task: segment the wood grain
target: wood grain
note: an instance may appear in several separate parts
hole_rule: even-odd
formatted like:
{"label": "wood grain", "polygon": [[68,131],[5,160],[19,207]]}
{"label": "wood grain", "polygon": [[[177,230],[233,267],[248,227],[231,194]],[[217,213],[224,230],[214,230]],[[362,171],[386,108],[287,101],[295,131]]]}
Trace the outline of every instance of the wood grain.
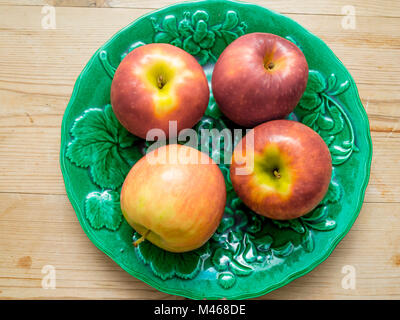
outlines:
{"label": "wood grain", "polygon": [[[94,247],[83,232],[67,199],[59,165],[60,127],[63,115],[77,77],[94,52],[117,31],[145,13],[173,2],[156,0],[144,1],[110,0],[54,1],[0,0],[0,253],[0,299],[27,298],[43,299],[48,298],[165,299],[181,299],[157,291],[128,275],[107,257]],[[356,81],[361,99],[369,117],[374,149],[371,177],[362,212],[350,232],[326,261],[309,274],[266,296],[262,299],[336,298],[400,298],[400,224],[399,220],[400,186],[400,107],[400,10],[400,3],[393,1],[355,1],[351,3],[356,9],[356,30],[344,30],[341,26],[341,9],[348,1],[252,1],[286,14],[325,41],[346,66]],[[57,268],[57,290],[41,289],[41,269],[48,263]],[[354,265],[357,271],[357,290],[345,290],[341,288],[342,268],[345,264]],[[56,5],[57,28],[52,30],[41,29],[42,8],[44,4]]]}
{"label": "wood grain", "polygon": [[[130,276],[93,245],[84,233],[65,195],[11,194],[0,194],[0,229],[7,231],[0,233],[1,249],[0,254],[0,299],[16,298],[87,298],[110,299],[182,299],[164,294]],[[294,281],[287,286],[262,297],[269,299],[300,299],[305,297],[310,299],[369,298],[389,298],[398,297],[400,284],[398,274],[400,266],[400,221],[397,217],[400,213],[399,204],[383,203],[385,204],[366,203],[353,228],[328,259],[307,275]],[[42,275],[41,271],[44,265],[53,265],[56,269],[56,290],[41,288]],[[344,290],[341,285],[343,276],[342,269],[346,264],[356,267],[356,290]]]}
{"label": "wood grain", "polygon": [[[399,17],[400,13],[400,3],[390,0],[382,0],[378,1],[370,0],[355,0],[350,2],[345,0],[337,0],[333,1],[329,0],[311,1],[285,0],[276,0],[272,1],[260,0],[253,0],[248,2],[260,5],[284,14],[291,13],[334,15],[341,15],[343,6],[353,5],[356,9],[357,16],[370,16]],[[114,8],[138,8],[157,9],[164,6],[177,3],[179,1],[171,0],[80,0],[0,0],[0,5],[22,5],[39,6],[50,5],[58,7],[81,7]]]}

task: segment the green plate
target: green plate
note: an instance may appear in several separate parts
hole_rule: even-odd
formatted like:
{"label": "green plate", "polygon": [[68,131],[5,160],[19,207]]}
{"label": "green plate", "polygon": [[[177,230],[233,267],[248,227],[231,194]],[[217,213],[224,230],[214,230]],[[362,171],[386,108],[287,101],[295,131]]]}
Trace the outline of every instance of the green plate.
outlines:
{"label": "green plate", "polygon": [[[64,115],[62,126],[60,162],[67,193],[83,229],[93,243],[131,275],[164,292],[196,299],[216,299],[220,298],[239,299],[260,296],[284,285],[310,271],[328,257],[331,252],[350,229],[360,211],[369,177],[372,149],[368,119],[360,100],[355,83],[348,71],[324,42],[290,19],[257,5],[217,0],[179,3],[147,14],[120,31],[95,53],[76,81],[72,96]],[[255,214],[243,204],[234,192],[228,177],[229,166],[219,165],[225,176],[228,196],[224,217],[217,231],[207,244],[193,252],[178,254],[166,252],[145,241],[135,250],[131,241],[138,236],[122,217],[119,202],[120,187],[131,166],[143,155],[150,144],[128,133],[115,118],[110,105],[110,87],[115,69],[128,52],[141,45],[154,42],[166,42],[180,47],[195,56],[203,66],[210,81],[214,63],[225,47],[239,36],[252,32],[265,32],[277,34],[295,43],[305,54],[310,71],[307,89],[290,119],[300,121],[317,131],[328,145],[333,159],[333,176],[327,195],[315,210],[303,217],[288,221],[274,221]],[[206,114],[194,128],[232,128],[232,124],[220,113],[212,96]],[[211,155],[215,159],[221,158],[223,153],[217,150]]]}

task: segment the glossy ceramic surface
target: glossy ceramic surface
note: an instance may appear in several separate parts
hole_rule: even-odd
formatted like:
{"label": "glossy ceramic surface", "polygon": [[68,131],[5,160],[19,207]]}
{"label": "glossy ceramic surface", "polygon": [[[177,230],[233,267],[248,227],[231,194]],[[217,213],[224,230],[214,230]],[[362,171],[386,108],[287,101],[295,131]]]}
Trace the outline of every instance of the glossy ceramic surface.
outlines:
{"label": "glossy ceramic surface", "polygon": [[[197,299],[231,298],[236,299],[256,297],[282,286],[311,270],[325,259],[350,229],[360,210],[369,177],[372,149],[368,120],[359,98],[356,86],[350,74],[328,47],[322,41],[288,18],[255,5],[228,1],[210,0],[178,4],[155,11],[140,18],[119,32],[95,53],[77,80],[72,96],[63,118],[60,160],[67,192],[82,227],[92,242],[126,271],[161,291]],[[220,165],[226,181],[228,197],[224,217],[217,231],[207,244],[196,251],[180,254],[166,252],[146,241],[134,248],[131,241],[138,236],[122,217],[119,204],[120,188],[131,166],[143,155],[150,144],[128,133],[117,121],[110,105],[110,85],[116,68],[126,54],[138,46],[154,42],[166,42],[180,47],[195,56],[203,66],[210,81],[214,63],[225,47],[237,37],[249,32],[269,32],[285,37],[296,44],[305,54],[310,70],[307,89],[295,111],[289,118],[303,122],[321,135],[329,147],[333,161],[333,177],[326,197],[314,211],[301,218],[288,221],[274,221],[255,214],[243,204],[234,192],[229,179],[229,165]],[[194,128],[233,128],[232,123],[222,116],[212,96],[206,114]],[[216,151],[210,155],[215,159],[221,159],[223,153]]]}

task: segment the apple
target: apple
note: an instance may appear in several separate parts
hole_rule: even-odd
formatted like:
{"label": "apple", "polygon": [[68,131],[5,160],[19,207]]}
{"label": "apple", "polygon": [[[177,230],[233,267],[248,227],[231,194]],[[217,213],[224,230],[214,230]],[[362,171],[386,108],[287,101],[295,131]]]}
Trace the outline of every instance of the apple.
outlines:
{"label": "apple", "polygon": [[187,146],[176,144],[170,144],[149,152],[132,167],[125,180],[122,187],[120,200],[122,213],[127,221],[142,237],[133,244],[135,245],[146,239],[161,248],[171,252],[184,252],[193,250],[202,246],[213,235],[219,224],[224,211],[226,200],[226,190],[224,178],[219,168],[211,158],[196,149]]}
{"label": "apple", "polygon": [[302,123],[288,120],[274,120],[257,126],[246,134],[236,147],[233,153],[230,176],[234,189],[238,195],[247,206],[258,214],[277,220],[285,220],[297,218],[311,211],[318,205],[325,195],[330,183],[332,171],[332,162],[329,150],[322,138],[314,131]]}
{"label": "apple", "polygon": [[180,48],[167,44],[155,43],[138,47],[129,53],[122,61],[115,73],[111,87],[111,105],[116,116],[123,126],[133,134],[145,139],[148,131],[155,128],[163,130],[167,138],[169,134],[169,121],[177,121],[177,128],[178,132],[183,129],[193,127],[201,118],[205,112],[209,101],[209,88],[206,76],[202,68],[194,57]]}
{"label": "apple", "polygon": [[305,90],[308,78],[308,66],[305,57],[299,48],[291,42],[279,36],[267,33],[250,33],[240,37],[227,46],[220,56],[215,65],[212,77],[212,88],[215,100],[222,112],[232,121],[244,127],[252,127],[266,121],[283,118],[292,112]]}

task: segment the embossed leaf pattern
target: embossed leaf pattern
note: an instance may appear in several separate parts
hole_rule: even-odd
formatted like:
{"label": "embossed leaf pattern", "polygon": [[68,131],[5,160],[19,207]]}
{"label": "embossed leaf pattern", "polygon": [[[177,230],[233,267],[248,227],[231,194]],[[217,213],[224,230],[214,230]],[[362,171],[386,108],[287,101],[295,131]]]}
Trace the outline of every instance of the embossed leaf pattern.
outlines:
{"label": "embossed leaf pattern", "polygon": [[[226,211],[220,225],[210,241],[204,246],[196,251],[180,254],[165,251],[147,241],[140,244],[136,251],[139,257],[144,263],[149,265],[154,274],[163,279],[178,277],[184,279],[192,279],[197,275],[206,261],[217,271],[216,279],[221,287],[228,289],[235,285],[237,278],[250,275],[258,263],[267,263],[274,258],[283,259],[293,253],[296,248],[292,240],[276,246],[269,228],[285,229],[300,235],[300,248],[307,252],[313,251],[315,246],[314,237],[315,232],[332,230],[337,224],[329,215],[331,205],[339,201],[343,192],[337,178],[333,175],[327,194],[318,207],[308,214],[297,219],[282,221],[277,221],[264,218],[250,211],[235,194],[229,176],[229,165],[220,165],[226,184],[228,196]],[[84,168],[89,168],[93,182],[103,188],[118,189],[131,165],[142,156],[139,149],[134,146],[135,137],[129,134],[119,123],[112,112],[111,106],[107,105],[104,109],[92,108],[77,119],[70,133],[74,138],[68,147],[67,155],[73,163]],[[307,88],[296,110],[296,115],[304,123],[320,134],[330,149],[334,166],[344,163],[357,148],[354,143],[353,129],[344,109],[337,97],[349,88],[351,82],[347,81],[338,84],[338,78],[333,74],[326,78],[318,70],[310,70]],[[212,51],[216,41],[221,40],[228,44],[245,33],[247,27],[235,11],[229,10],[218,24],[211,25],[208,13],[203,10],[198,10],[193,13],[185,11],[181,20],[172,14],[159,19],[151,18],[154,34],[154,42],[169,43],[185,50],[196,57],[202,66],[211,59],[216,60],[216,54]],[[119,206],[119,192],[111,190],[90,193],[85,201],[86,217],[94,229],[104,228],[115,230],[120,226],[122,215]],[[202,129],[220,129],[227,128],[212,95],[205,115],[195,128],[198,133]],[[224,163],[223,147],[229,142],[221,138],[221,148],[217,150],[210,150],[210,156],[218,162]],[[107,53],[103,50],[99,56],[106,71],[112,79],[115,69],[108,61]],[[131,51],[144,43],[139,41],[130,46],[121,56],[121,60]],[[302,49],[301,44],[291,37],[285,37]],[[198,148],[203,147],[211,141],[199,141]],[[341,135],[342,144],[337,142],[337,135]],[[151,143],[145,142],[143,153]],[[135,233],[134,240],[139,235]]]}
{"label": "embossed leaf pattern", "polygon": [[242,277],[250,275],[254,270],[253,263],[261,263],[270,256],[271,252],[270,247],[273,241],[269,235],[259,236],[255,235],[262,230],[262,226],[261,217],[252,213],[241,210],[243,205],[232,190],[229,194],[230,199],[220,226],[214,235],[211,242],[213,245],[214,250],[212,250],[211,261],[215,269],[220,272],[217,278],[219,284],[224,288],[228,288],[236,283],[236,276]]}
{"label": "embossed leaf pattern", "polygon": [[226,13],[226,15],[225,20],[222,26],[222,29],[225,30],[230,30],[237,26],[237,25],[239,22],[238,16],[236,12],[231,10]]}
{"label": "embossed leaf pattern", "polygon": [[83,115],[76,120],[71,130],[71,134],[74,138],[67,148],[67,157],[75,164],[80,167],[89,168],[91,177],[96,184],[103,188],[109,188],[114,190],[122,184],[126,175],[132,166],[141,156],[139,150],[133,145],[136,138],[127,131],[119,122],[116,118],[112,110],[111,105],[107,105],[104,109],[96,108],[92,108],[85,111]]}
{"label": "embossed leaf pattern", "polygon": [[312,252],[315,246],[314,240],[313,239],[313,235],[311,230],[307,230],[307,231],[304,236],[301,243],[302,246],[306,252]]}
{"label": "embossed leaf pattern", "polygon": [[[227,180],[229,177],[229,169],[227,165],[223,164],[230,161],[225,161],[225,156],[229,156],[232,152],[233,146],[230,136],[225,136],[224,131],[228,130],[227,126],[221,118],[216,118],[208,116],[204,116],[195,127],[195,130],[199,133],[198,138],[198,148],[205,152],[218,164],[220,164],[220,167],[224,174]],[[219,148],[213,147],[213,143],[219,143]],[[210,133],[208,136],[200,134],[204,130],[204,132]],[[231,187],[231,184],[227,184],[227,187]]]}
{"label": "embossed leaf pattern", "polygon": [[183,42],[183,49],[189,53],[193,55],[197,55],[200,51],[201,49],[196,43],[193,38],[193,36],[188,36]]}
{"label": "embossed leaf pattern", "polygon": [[[208,243],[196,250],[184,253],[172,253],[159,248],[148,241],[144,241],[138,246],[137,251],[139,257],[144,263],[149,264],[154,274],[165,280],[176,276],[183,279],[193,279],[200,270],[203,259],[201,258],[209,255]],[[138,239],[138,234],[135,233],[133,242]]]}
{"label": "embossed leaf pattern", "polygon": [[[209,16],[207,12],[203,10],[197,10],[192,16],[192,24],[195,25],[200,21],[208,22],[209,18]],[[188,12],[187,12],[184,14],[188,16],[191,14]]]}
{"label": "embossed leaf pattern", "polygon": [[304,233],[305,231],[305,229],[300,219],[294,219],[290,220],[272,220],[272,221],[277,227],[281,229],[284,228],[289,228],[298,233]]}
{"label": "embossed leaf pattern", "polygon": [[145,43],[140,41],[138,41],[136,42],[131,45],[130,46],[121,56],[121,62],[126,56],[126,55],[135,49],[141,46],[145,45]]}
{"label": "embossed leaf pattern", "polygon": [[236,281],[236,277],[233,273],[229,271],[224,271],[226,272],[222,272],[218,273],[217,278],[219,285],[226,289],[228,289],[232,287],[235,283]]}
{"label": "embossed leaf pattern", "polygon": [[317,71],[313,70],[310,70],[308,79],[307,86],[312,89],[313,92],[319,93],[323,92],[326,88],[326,83],[325,79],[321,73]]}
{"label": "embossed leaf pattern", "polygon": [[[231,277],[242,276],[247,276],[253,272],[253,270],[250,266],[243,263],[239,261],[238,257],[233,255],[233,254],[229,249],[225,249],[220,247],[220,248],[215,249],[211,257],[211,261],[213,265],[217,271],[224,271],[230,273]],[[233,285],[234,281],[229,282]]]}
{"label": "embossed leaf pattern", "polygon": [[205,115],[213,118],[216,119],[220,118],[222,115],[222,114],[216,102],[212,93],[211,91],[210,94],[210,99],[209,104],[206,110]]}
{"label": "embossed leaf pattern", "polygon": [[270,249],[273,242],[273,238],[267,234],[267,235],[260,236],[255,238],[254,240],[254,244],[256,245],[257,250],[261,251],[262,252],[268,252]]}
{"label": "embossed leaf pattern", "polygon": [[306,215],[296,219],[280,221],[276,220],[272,220],[273,224],[281,229],[283,228],[290,229],[299,234],[303,234],[302,245],[306,250],[311,250],[314,246],[312,234],[312,230],[323,231],[328,231],[334,229],[336,226],[336,221],[329,217],[329,204],[337,203],[339,201],[342,192],[340,184],[336,180],[334,173],[327,193],[319,206]]}
{"label": "embossed leaf pattern", "polygon": [[310,69],[309,73],[306,91],[304,93],[299,103],[302,108],[309,110],[313,110],[320,106],[322,100],[319,93],[323,92],[326,86],[324,77],[322,75],[319,71],[311,70]]}
{"label": "embossed leaf pattern", "polygon": [[122,220],[122,213],[120,208],[119,193],[115,191],[106,191],[102,192],[93,192],[89,194],[86,198],[85,203],[85,214],[91,226],[96,229],[99,229],[104,227],[110,230],[114,231],[118,229]]}
{"label": "embossed leaf pattern", "polygon": [[212,262],[215,267],[218,271],[223,271],[228,269],[229,268],[229,264],[233,257],[232,253],[228,250],[223,248],[217,248],[214,252],[212,256]]}
{"label": "embossed leaf pattern", "polygon": [[161,43],[168,43],[182,48],[189,53],[197,57],[198,61],[202,65],[206,64],[211,59],[216,61],[216,57],[212,50],[215,44],[216,38],[221,38],[228,44],[245,33],[247,26],[244,22],[240,22],[237,12],[230,10],[226,12],[224,20],[222,23],[210,26],[209,23],[209,14],[203,10],[196,10],[193,14],[184,11],[182,20],[178,21],[177,17],[172,15],[167,15],[159,23],[156,18],[151,18],[151,22],[155,33],[154,38],[154,42]]}
{"label": "embossed leaf pattern", "polygon": [[287,35],[289,36],[284,37],[288,40],[292,42],[302,51],[303,51],[303,49],[301,45],[297,40],[292,37],[293,36]]}
{"label": "embossed leaf pattern", "polygon": [[[339,85],[337,85],[337,78],[333,73],[326,79],[321,72],[314,70],[310,70],[308,80],[307,87],[299,103],[300,110],[302,122],[303,123],[319,133],[328,146],[331,153],[333,166],[342,164],[349,159],[353,151],[358,151],[355,143],[353,127],[343,107],[336,96],[347,90],[350,84],[347,80]],[[342,139],[336,139],[340,135]]]}
{"label": "embossed leaf pattern", "polygon": [[[99,58],[102,65],[106,72],[112,80],[114,76],[116,69],[110,62],[108,56],[108,54],[106,50],[101,50],[99,54]],[[121,61],[132,51],[136,48],[137,48],[146,44],[145,43],[141,41],[137,41],[130,45],[128,49],[121,54],[120,61]]]}
{"label": "embossed leaf pattern", "polygon": [[333,178],[332,179],[329,186],[328,191],[323,200],[322,201],[323,204],[334,203],[338,202],[342,194],[342,189],[340,185],[336,180],[337,179]]}
{"label": "embossed leaf pattern", "polygon": [[275,256],[279,258],[287,257],[288,256],[293,252],[294,248],[293,243],[290,241],[287,242],[287,243],[279,247],[271,249],[274,255]]}
{"label": "embossed leaf pattern", "polygon": [[336,227],[336,222],[330,218],[329,217],[328,213],[329,211],[327,206],[321,205],[305,216],[300,218],[306,226],[310,227],[312,229],[320,231],[326,231],[331,230]]}

